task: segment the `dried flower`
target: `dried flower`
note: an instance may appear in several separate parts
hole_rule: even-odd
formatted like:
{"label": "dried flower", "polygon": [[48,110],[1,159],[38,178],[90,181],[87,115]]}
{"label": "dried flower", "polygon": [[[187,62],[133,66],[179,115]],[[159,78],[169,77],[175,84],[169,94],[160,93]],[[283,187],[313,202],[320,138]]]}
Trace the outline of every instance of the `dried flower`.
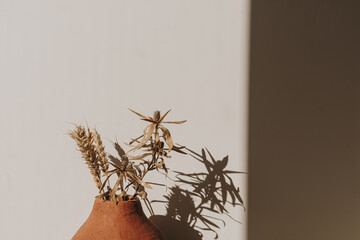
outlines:
{"label": "dried flower", "polygon": [[[168,123],[180,124],[186,121],[163,122],[163,120],[170,110],[163,115],[159,111],[155,111],[152,117],[147,117],[130,109],[133,112],[141,117],[141,119],[151,123],[144,130],[144,134],[137,138],[131,140],[129,144],[131,148],[129,152],[141,149],[145,152],[135,157],[125,153],[125,152],[118,143],[114,143],[114,147],[119,156],[117,157],[106,153],[104,145],[100,135],[95,128],[91,130],[82,126],[76,126],[75,130],[69,131],[69,135],[75,140],[88,166],[100,193],[97,197],[105,200],[116,201],[124,201],[128,199],[130,188],[132,186],[134,191],[132,195],[133,198],[139,196],[150,204],[147,198],[147,193],[144,188],[152,189],[151,185],[143,180],[148,172],[154,170],[163,170],[167,174],[168,170],[166,167],[164,158],[170,158],[169,153],[172,150],[183,154],[182,147],[174,146],[173,140],[169,130],[161,124]],[[112,187],[110,184],[110,177],[117,176],[116,182]],[[105,177],[104,181],[100,178]],[[116,193],[120,190],[120,194]],[[136,146],[131,145],[136,143]]]}

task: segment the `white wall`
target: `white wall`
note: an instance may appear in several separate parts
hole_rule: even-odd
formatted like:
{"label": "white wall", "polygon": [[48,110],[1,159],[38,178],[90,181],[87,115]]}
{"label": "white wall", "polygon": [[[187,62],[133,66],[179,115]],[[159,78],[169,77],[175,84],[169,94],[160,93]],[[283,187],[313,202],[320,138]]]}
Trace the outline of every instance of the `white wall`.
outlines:
{"label": "white wall", "polygon": [[[149,114],[156,109],[162,110],[173,109],[168,119],[178,120],[187,119],[187,124],[170,128],[176,141],[198,151],[205,145],[216,157],[221,158],[228,154],[230,158],[229,169],[246,171],[247,81],[247,56],[249,5],[248,0],[155,0],[131,1],[115,0],[111,1],[79,0],[0,0],[0,193],[0,239],[70,239],[87,217],[91,209],[96,190],[87,169],[75,148],[74,142],[65,134],[72,125],[68,122],[83,123],[87,120],[90,126],[96,126],[104,137],[114,140],[116,135],[121,143],[139,134],[145,124],[128,111],[127,107]],[[218,231],[221,239],[246,239],[246,214],[239,208],[231,215],[242,221],[242,225],[227,219],[227,226]],[[246,176],[235,178],[246,200]],[[171,169],[182,169],[185,165],[174,157],[168,164]],[[158,199],[165,193],[163,188],[150,193],[150,198]],[[160,206],[155,209],[160,213],[164,209]]]}

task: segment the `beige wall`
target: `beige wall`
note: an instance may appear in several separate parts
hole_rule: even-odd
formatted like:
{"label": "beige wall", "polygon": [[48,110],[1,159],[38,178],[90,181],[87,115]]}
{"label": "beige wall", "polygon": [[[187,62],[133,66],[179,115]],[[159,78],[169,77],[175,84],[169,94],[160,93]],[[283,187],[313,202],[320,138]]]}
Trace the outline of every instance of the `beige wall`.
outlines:
{"label": "beige wall", "polygon": [[[143,1],[45,0],[0,0],[0,180],[0,239],[69,239],[89,214],[96,191],[88,172],[66,131],[73,126],[68,122],[83,123],[87,120],[90,126],[96,125],[104,137],[114,140],[116,135],[121,143],[139,134],[145,125],[128,111],[127,106],[149,115],[155,109],[166,110],[173,109],[168,119],[188,119],[187,124],[172,127],[175,140],[197,150],[204,146],[208,147],[216,157],[221,158],[228,154],[230,158],[229,169],[246,171],[247,71],[247,49],[249,9],[248,0],[217,1],[213,0],[150,0]],[[240,225],[226,218],[226,227],[218,231],[221,239],[246,239],[246,214],[237,208],[232,215],[245,223]],[[246,200],[246,176],[235,178]],[[175,158],[168,165],[173,169],[181,169],[185,165]],[[153,191],[152,199],[160,198],[166,192],[162,189]],[[156,207],[156,211],[163,212],[163,207]]]}
{"label": "beige wall", "polygon": [[254,0],[252,3],[251,36],[250,105],[249,194],[249,240],[360,240],[360,163],[360,84],[360,60],[359,1],[341,1]]}

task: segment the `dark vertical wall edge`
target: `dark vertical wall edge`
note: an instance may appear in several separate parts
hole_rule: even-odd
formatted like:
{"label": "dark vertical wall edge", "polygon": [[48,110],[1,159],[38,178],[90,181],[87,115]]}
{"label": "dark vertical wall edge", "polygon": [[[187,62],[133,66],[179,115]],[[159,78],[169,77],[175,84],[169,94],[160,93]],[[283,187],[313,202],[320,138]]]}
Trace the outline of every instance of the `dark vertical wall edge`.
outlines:
{"label": "dark vertical wall edge", "polygon": [[360,1],[278,0],[253,0],[251,8],[250,93],[249,124],[249,240],[353,240],[360,239],[360,53]]}

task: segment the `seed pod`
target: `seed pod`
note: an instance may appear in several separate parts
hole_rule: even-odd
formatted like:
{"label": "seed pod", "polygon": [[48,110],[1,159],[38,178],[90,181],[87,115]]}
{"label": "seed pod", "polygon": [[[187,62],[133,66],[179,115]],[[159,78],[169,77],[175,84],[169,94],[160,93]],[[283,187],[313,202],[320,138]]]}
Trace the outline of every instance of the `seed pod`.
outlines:
{"label": "seed pod", "polygon": [[160,117],[160,111],[156,110],[158,111],[155,111],[153,117],[155,121],[159,121]]}

